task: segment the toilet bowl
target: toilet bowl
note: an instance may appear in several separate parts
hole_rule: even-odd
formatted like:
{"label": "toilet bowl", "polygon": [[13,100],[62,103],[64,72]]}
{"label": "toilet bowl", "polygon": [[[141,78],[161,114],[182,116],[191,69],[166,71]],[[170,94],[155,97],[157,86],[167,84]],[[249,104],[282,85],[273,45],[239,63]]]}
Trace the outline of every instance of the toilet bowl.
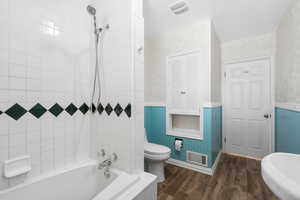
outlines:
{"label": "toilet bowl", "polygon": [[161,145],[150,143],[148,141],[146,136],[145,134],[144,150],[145,166],[145,170],[148,172],[157,176],[157,181],[159,182],[163,182],[165,179],[164,171],[164,167],[165,161],[169,159],[170,157],[171,150],[168,147]]}

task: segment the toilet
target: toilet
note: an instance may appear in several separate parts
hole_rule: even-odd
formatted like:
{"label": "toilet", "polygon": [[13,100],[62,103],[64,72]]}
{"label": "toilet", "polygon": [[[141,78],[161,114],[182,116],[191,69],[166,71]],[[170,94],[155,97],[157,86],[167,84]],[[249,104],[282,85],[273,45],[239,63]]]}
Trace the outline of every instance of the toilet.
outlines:
{"label": "toilet", "polygon": [[171,151],[168,147],[161,145],[150,143],[148,142],[146,134],[146,131],[144,131],[144,150],[145,166],[145,170],[148,172],[157,176],[157,182],[163,182],[165,179],[164,171],[164,167],[165,161],[169,159]]}

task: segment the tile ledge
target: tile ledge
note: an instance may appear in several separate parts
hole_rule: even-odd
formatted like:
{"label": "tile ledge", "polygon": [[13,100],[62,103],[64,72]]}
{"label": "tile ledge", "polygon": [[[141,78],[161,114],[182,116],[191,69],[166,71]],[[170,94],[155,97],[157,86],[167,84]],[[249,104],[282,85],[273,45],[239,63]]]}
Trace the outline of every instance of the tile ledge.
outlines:
{"label": "tile ledge", "polygon": [[144,105],[145,106],[160,107],[166,107],[166,103],[162,102],[145,102]]}
{"label": "tile ledge", "polygon": [[207,108],[221,107],[223,105],[221,103],[217,102],[208,102],[210,103],[206,103],[202,104],[202,107]]}
{"label": "tile ledge", "polygon": [[276,103],[275,107],[278,108],[289,110],[300,112],[300,104],[292,103]]}

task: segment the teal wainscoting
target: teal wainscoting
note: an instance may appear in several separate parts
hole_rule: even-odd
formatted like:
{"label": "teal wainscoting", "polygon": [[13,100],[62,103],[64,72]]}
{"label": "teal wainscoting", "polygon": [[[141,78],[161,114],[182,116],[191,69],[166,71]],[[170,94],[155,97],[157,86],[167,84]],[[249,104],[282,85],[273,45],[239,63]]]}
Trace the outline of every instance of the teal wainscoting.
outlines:
{"label": "teal wainscoting", "polygon": [[192,139],[182,138],[184,143],[183,148],[181,152],[175,152],[174,142],[176,137],[166,135],[166,107],[145,106],[145,126],[149,142],[163,145],[167,146],[172,150],[171,157],[172,158],[177,160],[186,161],[186,151],[191,151],[206,154],[208,155],[208,167],[211,168],[216,160],[218,154],[222,148],[222,107],[208,108],[204,108],[204,140],[198,140]]}
{"label": "teal wainscoting", "polygon": [[300,154],[300,112],[285,109],[277,108],[275,110],[275,146],[276,152],[284,152],[291,153]]}

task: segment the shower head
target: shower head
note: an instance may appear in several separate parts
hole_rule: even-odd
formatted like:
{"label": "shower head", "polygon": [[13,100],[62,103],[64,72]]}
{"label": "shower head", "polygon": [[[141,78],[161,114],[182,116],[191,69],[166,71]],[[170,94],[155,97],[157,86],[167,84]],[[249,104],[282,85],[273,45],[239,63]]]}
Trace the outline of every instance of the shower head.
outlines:
{"label": "shower head", "polygon": [[88,13],[91,15],[95,16],[96,14],[96,10],[93,6],[89,5],[88,4],[87,9]]}

